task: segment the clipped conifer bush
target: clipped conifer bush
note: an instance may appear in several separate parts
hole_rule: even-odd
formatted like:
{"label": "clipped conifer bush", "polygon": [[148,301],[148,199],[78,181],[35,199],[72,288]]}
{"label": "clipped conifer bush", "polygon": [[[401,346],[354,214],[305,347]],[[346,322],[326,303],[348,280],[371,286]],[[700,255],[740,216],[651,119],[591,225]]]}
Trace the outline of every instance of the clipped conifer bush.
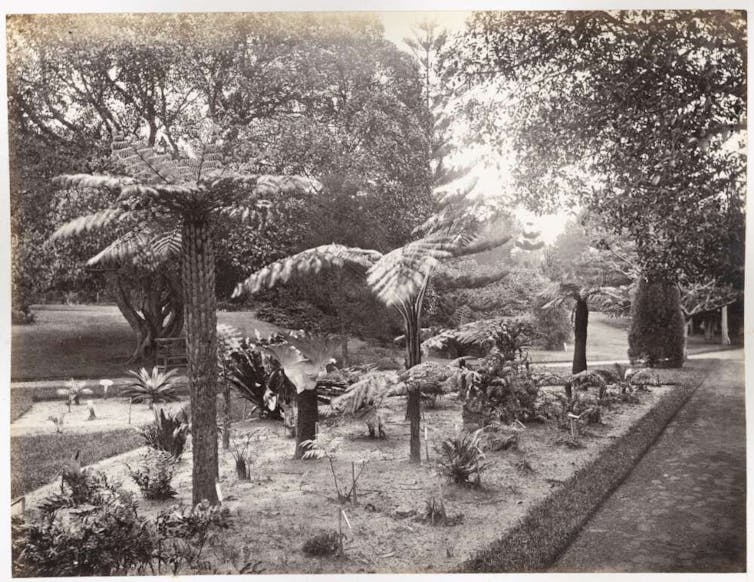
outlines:
{"label": "clipped conifer bush", "polygon": [[680,304],[680,291],[675,283],[664,281],[656,281],[650,282],[641,278],[632,303],[632,323],[629,335],[629,345],[628,356],[632,363],[643,363],[648,366],[678,368],[682,366],[685,358],[685,336],[684,329],[685,323]]}

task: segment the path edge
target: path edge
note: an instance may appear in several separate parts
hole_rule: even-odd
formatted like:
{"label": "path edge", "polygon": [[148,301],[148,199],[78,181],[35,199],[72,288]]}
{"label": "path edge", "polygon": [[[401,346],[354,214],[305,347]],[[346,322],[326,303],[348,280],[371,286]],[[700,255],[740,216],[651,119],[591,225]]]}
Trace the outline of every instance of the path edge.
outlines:
{"label": "path edge", "polygon": [[529,512],[501,537],[459,565],[455,572],[474,573],[490,573],[497,572],[524,573],[541,572],[552,566],[573,541],[586,523],[625,479],[692,396],[705,382],[712,369],[706,369],[701,381],[676,386],[626,432],[611,444],[597,457],[577,471],[549,495],[531,508]]}

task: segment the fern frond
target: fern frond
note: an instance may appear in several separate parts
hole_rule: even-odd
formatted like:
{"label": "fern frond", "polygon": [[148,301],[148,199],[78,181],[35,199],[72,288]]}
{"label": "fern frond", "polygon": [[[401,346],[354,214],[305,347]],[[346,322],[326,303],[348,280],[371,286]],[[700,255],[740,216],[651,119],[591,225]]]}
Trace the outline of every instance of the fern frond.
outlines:
{"label": "fern frond", "polygon": [[108,176],[92,174],[69,174],[58,176],[52,179],[52,183],[59,186],[67,188],[106,188],[115,190],[119,190],[128,185],[133,183],[133,179],[128,177],[118,176]]}
{"label": "fern frond", "polygon": [[306,194],[316,194],[322,190],[322,184],[315,179],[296,175],[280,175],[246,174],[215,170],[206,174],[199,182],[212,189],[223,189],[230,190],[241,187],[246,188],[251,188],[255,197],[262,198],[301,193]]}
{"label": "fern frond", "polygon": [[151,182],[168,183],[179,181],[179,177],[171,169],[172,157],[168,154],[160,154],[144,142],[131,143],[121,135],[115,138],[111,145],[111,152],[113,157],[121,162],[136,181],[147,183]]}
{"label": "fern frond", "polygon": [[414,241],[387,254],[371,267],[367,275],[367,283],[380,300],[388,306],[395,306],[409,301],[418,294],[425,285],[429,276],[440,260],[451,256],[451,250],[455,243],[455,238],[447,235],[432,235],[425,238]]}
{"label": "fern frond", "polygon": [[130,217],[134,214],[120,208],[108,208],[103,210],[87,215],[76,218],[66,223],[57,229],[49,239],[52,240],[77,235],[83,232],[96,229],[103,228],[110,225],[115,221]]}
{"label": "fern frond", "polygon": [[323,268],[342,268],[347,267],[366,268],[378,261],[382,255],[376,251],[350,247],[337,244],[330,244],[309,249],[277,261],[256,272],[236,286],[232,297],[238,297],[247,292],[253,294],[263,289],[271,288],[278,284],[288,282],[293,276],[306,276],[320,272]]}
{"label": "fern frond", "polygon": [[394,372],[376,371],[367,373],[358,381],[349,387],[345,393],[334,398],[330,403],[333,409],[342,411],[346,414],[354,414],[365,406],[379,406],[383,399],[388,396],[398,382],[397,374]]}
{"label": "fern frond", "polygon": [[181,232],[176,230],[154,233],[147,228],[142,228],[124,234],[87,261],[88,266],[103,264],[121,264],[130,263],[154,268],[169,258],[179,256],[181,251]]}

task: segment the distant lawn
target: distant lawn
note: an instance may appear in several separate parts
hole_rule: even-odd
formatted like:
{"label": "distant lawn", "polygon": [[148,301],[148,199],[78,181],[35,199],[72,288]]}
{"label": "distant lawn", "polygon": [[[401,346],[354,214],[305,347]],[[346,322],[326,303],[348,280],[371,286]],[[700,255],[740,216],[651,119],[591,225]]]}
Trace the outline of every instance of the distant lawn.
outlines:
{"label": "distant lawn", "polygon": [[[589,322],[587,336],[587,361],[622,360],[627,359],[629,320],[623,318],[617,319],[612,319],[601,313],[591,312],[589,316]],[[573,343],[569,342],[565,351],[531,350],[531,358],[533,362],[567,362],[573,359]]]}
{"label": "distant lawn", "polygon": [[11,479],[11,496],[15,497],[31,491],[52,481],[58,476],[77,451],[81,451],[80,458],[81,465],[88,465],[98,461],[133,449],[143,445],[143,438],[132,428],[95,433],[73,433],[26,435],[11,437],[10,449],[12,470]]}
{"label": "distant lawn", "polygon": [[[36,318],[34,325],[12,325],[11,340],[11,378],[15,381],[69,378],[99,378],[124,376],[133,365],[127,364],[134,347],[134,336],[126,321],[115,306],[103,305],[41,305],[32,307]],[[218,322],[232,325],[251,335],[256,327],[263,335],[278,330],[276,326],[255,319],[252,312],[218,312]]]}

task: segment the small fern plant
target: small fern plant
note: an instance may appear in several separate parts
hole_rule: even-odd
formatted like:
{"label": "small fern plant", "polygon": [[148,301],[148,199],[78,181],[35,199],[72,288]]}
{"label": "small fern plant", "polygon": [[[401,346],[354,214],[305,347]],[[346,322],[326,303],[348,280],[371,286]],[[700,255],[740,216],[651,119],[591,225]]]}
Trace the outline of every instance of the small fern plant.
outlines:
{"label": "small fern plant", "polygon": [[124,396],[132,398],[134,402],[147,402],[151,411],[155,403],[160,403],[177,401],[178,399],[174,386],[174,378],[178,372],[175,368],[162,373],[156,365],[149,373],[146,368],[142,368],[137,372],[131,369],[127,372],[137,380],[124,391]]}
{"label": "small fern plant", "polygon": [[484,462],[485,456],[481,447],[481,435],[483,428],[471,433],[463,432],[456,436],[446,439],[435,448],[439,456],[438,464],[440,472],[454,482],[460,484],[471,483],[478,487],[481,482],[481,474],[490,464]]}

